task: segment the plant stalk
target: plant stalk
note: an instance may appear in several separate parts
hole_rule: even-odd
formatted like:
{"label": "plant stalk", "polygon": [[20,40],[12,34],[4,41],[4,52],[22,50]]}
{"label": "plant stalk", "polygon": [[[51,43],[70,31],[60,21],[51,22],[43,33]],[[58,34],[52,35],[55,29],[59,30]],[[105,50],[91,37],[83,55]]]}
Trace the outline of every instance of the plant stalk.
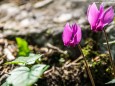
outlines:
{"label": "plant stalk", "polygon": [[111,63],[112,68],[114,75],[115,78],[115,67],[114,62],[113,62],[111,53],[109,44],[107,34],[104,28],[103,31],[106,39],[107,45],[107,50],[108,48],[110,58],[109,59]]}
{"label": "plant stalk", "polygon": [[92,86],[95,86],[95,83],[91,73],[90,69],[88,65],[88,62],[87,62],[85,57],[82,51],[82,49],[79,43],[78,46],[78,47],[83,57],[84,61],[84,63],[86,67],[89,77],[91,81]]}

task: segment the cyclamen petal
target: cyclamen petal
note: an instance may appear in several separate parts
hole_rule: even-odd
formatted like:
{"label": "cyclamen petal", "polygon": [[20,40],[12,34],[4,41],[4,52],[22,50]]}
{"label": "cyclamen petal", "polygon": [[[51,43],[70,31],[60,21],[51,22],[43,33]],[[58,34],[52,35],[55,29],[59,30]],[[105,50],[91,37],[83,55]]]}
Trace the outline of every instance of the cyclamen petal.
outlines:
{"label": "cyclamen petal", "polygon": [[104,24],[105,25],[106,25],[112,22],[114,17],[114,11],[112,7],[110,7],[104,12],[102,21]]}
{"label": "cyclamen petal", "polygon": [[72,26],[73,35],[74,34],[76,34],[77,30],[77,24],[75,22]]}
{"label": "cyclamen petal", "polygon": [[103,3],[101,3],[100,7],[100,11],[101,9],[103,13],[104,10],[104,6]]}
{"label": "cyclamen petal", "polygon": [[71,39],[72,35],[72,30],[69,24],[70,23],[67,23],[64,28],[63,34],[62,38],[65,45],[67,45]]}
{"label": "cyclamen petal", "polygon": [[102,17],[103,11],[104,13],[104,9],[103,2],[100,6],[99,13],[99,19],[103,18]]}
{"label": "cyclamen petal", "polygon": [[74,37],[74,40],[75,44],[79,44],[80,40],[81,42],[82,34],[81,29],[79,25],[77,25],[77,31]]}
{"label": "cyclamen petal", "polygon": [[96,28],[95,32],[102,31],[104,26],[103,27],[103,23],[100,21]]}
{"label": "cyclamen petal", "polygon": [[63,36],[62,38],[65,46],[68,46],[75,47],[76,44],[80,44],[79,43],[81,40],[82,35],[81,37],[82,34],[80,26],[79,27],[76,23],[71,26],[70,26],[68,22],[65,26],[63,33],[62,37]]}
{"label": "cyclamen petal", "polygon": [[99,12],[95,3],[93,3],[93,4],[89,6],[88,11],[87,13],[89,14],[87,14],[89,23],[93,26],[95,26],[98,18]]}
{"label": "cyclamen petal", "polygon": [[110,7],[106,10],[104,12],[104,8],[103,4],[100,5],[100,9],[98,10],[96,5],[94,2],[91,6],[90,4],[89,7],[87,11],[87,16],[89,23],[91,27],[91,30],[95,32],[102,31],[105,25],[109,24],[113,21],[114,15],[114,11],[112,7]]}

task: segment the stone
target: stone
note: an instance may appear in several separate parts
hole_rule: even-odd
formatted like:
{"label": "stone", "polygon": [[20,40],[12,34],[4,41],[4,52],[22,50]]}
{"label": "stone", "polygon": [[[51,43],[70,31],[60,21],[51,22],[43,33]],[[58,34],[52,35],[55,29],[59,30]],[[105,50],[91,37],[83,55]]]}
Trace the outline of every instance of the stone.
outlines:
{"label": "stone", "polygon": [[15,18],[15,19],[20,21],[21,20],[28,17],[28,12],[27,11],[23,11],[19,13]]}
{"label": "stone", "polygon": [[34,8],[40,8],[45,6],[51,3],[52,2],[54,1],[52,0],[41,0],[43,1],[39,1],[39,2],[34,4]]}
{"label": "stone", "polygon": [[8,48],[6,48],[4,49],[4,53],[6,56],[8,61],[14,60],[15,58],[11,52]]}
{"label": "stone", "polygon": [[32,25],[34,25],[35,21],[34,20],[30,18],[25,18],[27,19],[23,19],[20,23],[20,27],[28,27]]}
{"label": "stone", "polygon": [[78,24],[82,24],[81,25],[83,24],[84,25],[88,23],[87,19],[85,18],[87,17],[82,17],[78,20]]}
{"label": "stone", "polygon": [[11,3],[9,4],[4,4],[0,6],[0,11],[1,15],[2,13],[7,16],[13,17],[20,12],[20,9],[15,5]]}
{"label": "stone", "polygon": [[72,14],[68,13],[62,13],[62,14],[54,18],[53,21],[57,23],[61,23],[66,22],[72,19]]}

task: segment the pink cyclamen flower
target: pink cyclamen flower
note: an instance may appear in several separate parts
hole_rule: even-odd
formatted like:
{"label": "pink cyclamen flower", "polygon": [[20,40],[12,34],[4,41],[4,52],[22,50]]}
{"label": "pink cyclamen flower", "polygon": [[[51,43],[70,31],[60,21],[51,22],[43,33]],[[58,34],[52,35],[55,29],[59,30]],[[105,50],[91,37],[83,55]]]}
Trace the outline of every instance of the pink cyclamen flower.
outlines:
{"label": "pink cyclamen flower", "polygon": [[93,5],[89,5],[87,12],[87,17],[91,27],[91,31],[92,30],[95,32],[102,31],[104,27],[105,26],[109,24],[113,21],[114,15],[114,11],[112,7],[113,6],[111,6],[105,10],[104,9],[103,3],[102,5],[101,3],[99,10],[98,9],[95,3],[91,4]]}
{"label": "pink cyclamen flower", "polygon": [[71,24],[67,23],[64,28],[63,34],[62,37],[63,41],[65,46],[70,46],[74,47],[77,43],[78,45],[81,40],[82,36],[82,34],[81,29],[79,25],[76,24],[76,23],[71,26],[69,25]]}

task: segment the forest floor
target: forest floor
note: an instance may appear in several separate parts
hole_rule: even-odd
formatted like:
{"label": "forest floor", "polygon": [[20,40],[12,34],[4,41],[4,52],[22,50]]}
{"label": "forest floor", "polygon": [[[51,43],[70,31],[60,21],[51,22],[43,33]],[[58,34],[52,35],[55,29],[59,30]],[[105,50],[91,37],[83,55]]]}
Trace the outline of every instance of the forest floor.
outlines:
{"label": "forest floor", "polygon": [[[102,32],[97,33],[93,33],[90,29],[89,23],[87,21],[86,12],[87,14],[87,9],[88,5],[92,2],[88,1],[66,0],[29,0],[31,1],[25,0],[4,0],[0,1],[0,84],[3,84],[11,71],[16,68],[20,66],[19,65],[13,64],[6,64],[6,62],[10,62],[13,58],[14,59],[18,58],[18,45],[15,37],[19,37],[24,39],[27,41],[30,51],[35,54],[41,54],[43,55],[41,63],[51,66],[44,73],[42,78],[41,78],[32,86],[91,86],[91,84],[88,74],[87,76],[87,72],[83,63],[83,59],[77,46],[75,48],[67,47],[64,46],[62,40],[62,34],[63,28],[67,21],[68,22],[77,22],[81,26],[83,33],[83,37],[81,43],[82,49],[85,56],[87,60],[96,84],[96,86],[109,86],[111,85],[106,85],[104,84],[113,79],[113,73],[111,72],[111,68],[109,60],[109,56],[107,53],[106,44],[103,43],[105,43],[105,39]],[[112,22],[112,24],[106,28],[106,32],[107,32],[109,36],[109,40],[114,40],[115,38],[115,30],[113,31],[114,26],[114,22]],[[105,7],[111,6],[109,5],[111,4],[115,9],[115,3],[109,3],[105,2]],[[114,54],[115,56],[114,50],[115,48],[113,43],[111,46],[113,56]],[[9,54],[10,52],[10,56],[9,58]]]}

